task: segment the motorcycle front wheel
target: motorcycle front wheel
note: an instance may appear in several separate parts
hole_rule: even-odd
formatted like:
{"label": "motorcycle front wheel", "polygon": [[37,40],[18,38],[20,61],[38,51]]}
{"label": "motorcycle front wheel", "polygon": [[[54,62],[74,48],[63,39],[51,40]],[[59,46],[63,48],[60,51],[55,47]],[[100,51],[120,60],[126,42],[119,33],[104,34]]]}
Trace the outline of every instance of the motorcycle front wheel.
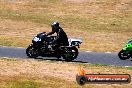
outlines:
{"label": "motorcycle front wheel", "polygon": [[71,61],[77,58],[78,54],[78,49],[75,47],[69,47],[71,48],[67,48],[66,47],[65,52],[62,56],[64,60],[65,58],[65,61]]}
{"label": "motorcycle front wheel", "polygon": [[126,53],[126,51],[122,50],[118,53],[118,55],[121,60],[125,60],[130,58],[131,56],[131,54],[130,53]]}
{"label": "motorcycle front wheel", "polygon": [[27,56],[31,58],[35,58],[38,57],[38,50],[33,48],[33,45],[29,45],[29,46],[26,50],[26,52]]}

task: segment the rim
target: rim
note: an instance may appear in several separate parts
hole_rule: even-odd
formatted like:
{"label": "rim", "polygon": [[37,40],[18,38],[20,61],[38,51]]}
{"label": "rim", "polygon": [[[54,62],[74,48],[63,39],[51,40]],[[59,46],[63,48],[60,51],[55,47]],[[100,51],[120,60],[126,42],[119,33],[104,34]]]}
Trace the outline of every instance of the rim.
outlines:
{"label": "rim", "polygon": [[31,56],[37,55],[37,49],[36,52],[33,48],[33,47],[28,50],[28,55]]}
{"label": "rim", "polygon": [[67,55],[66,53],[65,56],[67,58],[74,58],[76,55],[76,51],[72,49],[73,50],[68,50],[70,49],[66,50]]}

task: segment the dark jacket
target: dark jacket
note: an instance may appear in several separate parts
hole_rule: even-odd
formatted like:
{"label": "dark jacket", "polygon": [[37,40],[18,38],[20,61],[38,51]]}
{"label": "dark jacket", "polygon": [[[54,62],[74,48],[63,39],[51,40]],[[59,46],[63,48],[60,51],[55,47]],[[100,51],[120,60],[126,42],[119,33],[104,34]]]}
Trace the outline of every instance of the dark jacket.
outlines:
{"label": "dark jacket", "polygon": [[62,28],[60,26],[57,30],[56,32],[53,28],[52,31],[47,34],[47,35],[51,35],[55,33],[57,33],[57,39],[52,43],[55,43],[59,45],[69,46],[67,45],[69,45],[68,40],[68,38],[66,34]]}

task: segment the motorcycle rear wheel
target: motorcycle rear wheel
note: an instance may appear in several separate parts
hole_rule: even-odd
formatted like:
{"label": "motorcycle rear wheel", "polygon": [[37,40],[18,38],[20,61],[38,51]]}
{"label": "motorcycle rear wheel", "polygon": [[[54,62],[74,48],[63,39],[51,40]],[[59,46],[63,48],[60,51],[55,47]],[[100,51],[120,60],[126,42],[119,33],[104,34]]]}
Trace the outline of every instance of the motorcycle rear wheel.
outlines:
{"label": "motorcycle rear wheel", "polygon": [[66,53],[62,55],[63,59],[65,59],[65,61],[69,61],[67,62],[72,61],[77,58],[78,54],[78,49],[76,47],[72,47],[70,48],[65,49],[65,51]]}

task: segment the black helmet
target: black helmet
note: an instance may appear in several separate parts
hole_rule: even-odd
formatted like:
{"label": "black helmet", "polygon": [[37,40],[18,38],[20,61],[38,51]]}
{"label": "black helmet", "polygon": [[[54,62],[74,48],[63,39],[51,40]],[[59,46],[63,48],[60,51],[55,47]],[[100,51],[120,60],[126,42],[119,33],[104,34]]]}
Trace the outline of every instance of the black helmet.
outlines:
{"label": "black helmet", "polygon": [[52,23],[51,26],[51,27],[55,28],[59,28],[59,23],[56,21]]}
{"label": "black helmet", "polygon": [[52,31],[57,32],[59,31],[59,23],[56,21],[51,24],[52,30]]}

